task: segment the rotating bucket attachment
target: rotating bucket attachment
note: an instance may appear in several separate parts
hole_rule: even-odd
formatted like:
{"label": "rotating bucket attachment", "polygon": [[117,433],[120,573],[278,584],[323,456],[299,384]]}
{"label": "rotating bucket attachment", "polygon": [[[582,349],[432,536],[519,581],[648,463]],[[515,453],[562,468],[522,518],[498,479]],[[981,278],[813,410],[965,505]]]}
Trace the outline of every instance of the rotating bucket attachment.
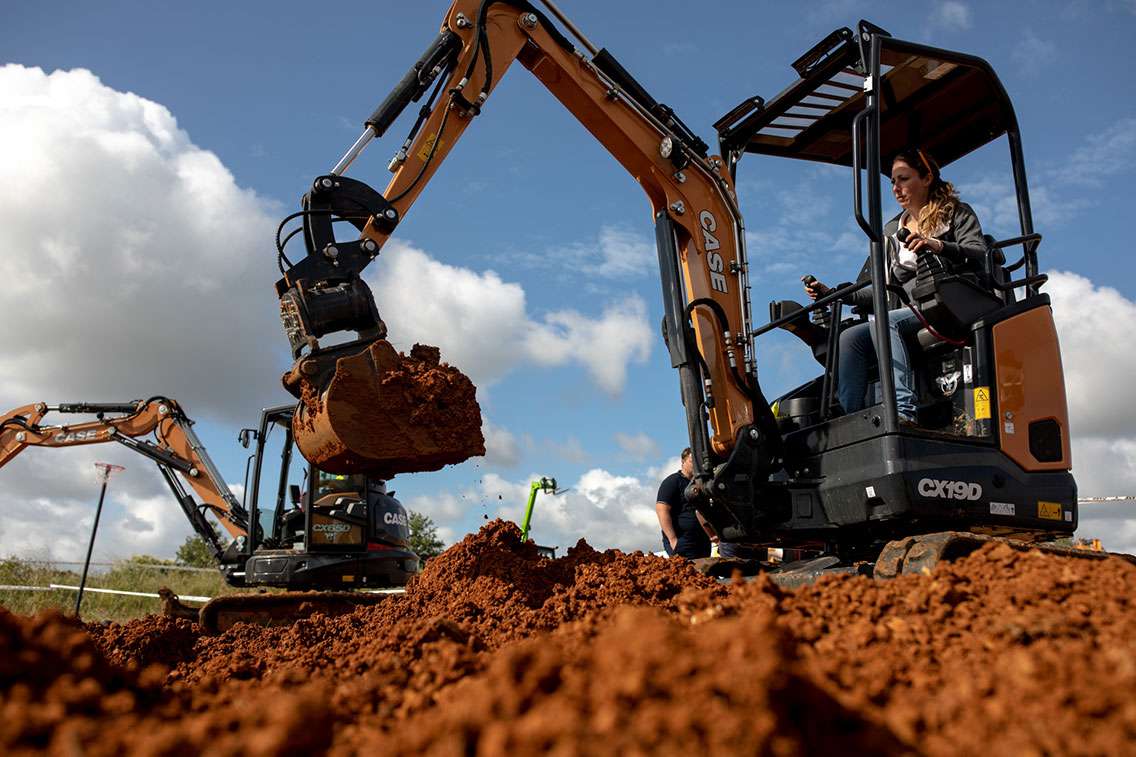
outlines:
{"label": "rotating bucket attachment", "polygon": [[284,379],[284,386],[301,400],[293,419],[293,437],[303,456],[322,470],[334,473],[363,473],[387,479],[399,473],[430,471],[485,453],[480,411],[472,381],[458,370],[441,362],[438,348],[416,344],[409,355],[399,353],[384,338],[361,345],[357,343],[324,350],[298,360]]}

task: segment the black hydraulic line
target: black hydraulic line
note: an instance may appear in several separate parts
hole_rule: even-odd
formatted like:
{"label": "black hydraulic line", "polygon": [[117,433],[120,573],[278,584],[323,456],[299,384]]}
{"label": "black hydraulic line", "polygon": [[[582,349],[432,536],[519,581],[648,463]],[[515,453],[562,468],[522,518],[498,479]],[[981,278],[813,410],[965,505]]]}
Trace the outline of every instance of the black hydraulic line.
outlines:
{"label": "black hydraulic line", "polygon": [[447,29],[439,34],[416,63],[407,72],[387,97],[365,121],[365,125],[373,131],[376,138],[380,138],[410,103],[418,100],[433,81],[432,72],[440,66],[444,67],[445,60],[454,54],[461,48],[461,38]]}
{"label": "black hydraulic line", "polygon": [[186,491],[168,466],[158,463],[158,468],[182,510],[198,535],[209,543],[213,550],[215,559],[219,561],[224,550],[213,527],[201,512],[192,496]]}
{"label": "black hydraulic line", "polygon": [[[698,298],[687,304],[685,314],[688,319],[696,307],[709,307],[715,313],[725,340],[725,334],[731,332],[727,314],[721,304],[710,298]],[[732,377],[735,383],[751,402],[759,401],[754,390],[740,373],[735,360],[730,366]],[[709,375],[709,368],[700,351],[695,348],[704,368],[706,375]],[[727,348],[732,347],[728,343]]]}
{"label": "black hydraulic line", "polygon": [[115,440],[127,447],[162,465],[166,465],[188,475],[195,467],[192,463],[149,442],[118,435]]}
{"label": "black hydraulic line", "polygon": [[133,414],[146,404],[132,403],[63,403],[58,405],[58,411],[62,413],[74,413],[78,414],[87,413],[93,414],[106,413],[124,413]]}

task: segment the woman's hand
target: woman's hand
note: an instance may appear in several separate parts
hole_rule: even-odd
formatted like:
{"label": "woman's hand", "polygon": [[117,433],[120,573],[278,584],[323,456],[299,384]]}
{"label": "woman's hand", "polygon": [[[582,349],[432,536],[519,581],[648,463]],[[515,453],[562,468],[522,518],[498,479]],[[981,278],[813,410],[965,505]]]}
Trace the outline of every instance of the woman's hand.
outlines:
{"label": "woman's hand", "polygon": [[811,300],[815,300],[831,291],[828,286],[813,278],[810,282],[804,284],[804,288],[807,295]]}
{"label": "woman's hand", "polygon": [[933,237],[924,237],[918,234],[912,234],[908,238],[905,244],[908,249],[918,254],[922,254],[926,252],[941,253],[944,247],[943,241]]}

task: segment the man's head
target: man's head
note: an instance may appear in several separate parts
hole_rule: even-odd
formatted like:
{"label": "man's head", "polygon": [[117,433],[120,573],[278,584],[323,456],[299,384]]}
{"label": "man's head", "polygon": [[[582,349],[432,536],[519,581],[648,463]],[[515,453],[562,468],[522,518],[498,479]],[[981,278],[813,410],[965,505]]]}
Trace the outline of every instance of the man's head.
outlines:
{"label": "man's head", "polygon": [[692,478],[694,470],[692,452],[691,448],[688,447],[683,450],[681,454],[681,462],[680,471],[685,478]]}

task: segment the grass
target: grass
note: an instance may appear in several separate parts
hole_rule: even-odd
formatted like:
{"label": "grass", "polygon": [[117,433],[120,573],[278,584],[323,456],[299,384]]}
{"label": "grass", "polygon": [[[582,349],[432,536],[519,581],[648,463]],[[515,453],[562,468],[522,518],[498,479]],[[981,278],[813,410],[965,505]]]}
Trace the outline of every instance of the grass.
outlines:
{"label": "grass", "polygon": [[[214,597],[239,591],[226,585],[218,571],[197,572],[171,569],[176,566],[149,558],[136,558],[115,563],[110,568],[88,574],[87,587],[155,593],[163,585],[179,595]],[[81,612],[82,620],[93,622],[111,620],[119,622],[160,612],[160,601],[156,598],[90,593],[85,593]],[[0,585],[23,585],[45,587],[52,583],[79,586],[80,572],[17,559],[0,559]],[[68,615],[73,613],[77,592],[71,590],[21,591],[0,589],[0,605],[14,613],[30,615],[48,609],[56,609]],[[186,603],[198,608],[201,603]]]}

